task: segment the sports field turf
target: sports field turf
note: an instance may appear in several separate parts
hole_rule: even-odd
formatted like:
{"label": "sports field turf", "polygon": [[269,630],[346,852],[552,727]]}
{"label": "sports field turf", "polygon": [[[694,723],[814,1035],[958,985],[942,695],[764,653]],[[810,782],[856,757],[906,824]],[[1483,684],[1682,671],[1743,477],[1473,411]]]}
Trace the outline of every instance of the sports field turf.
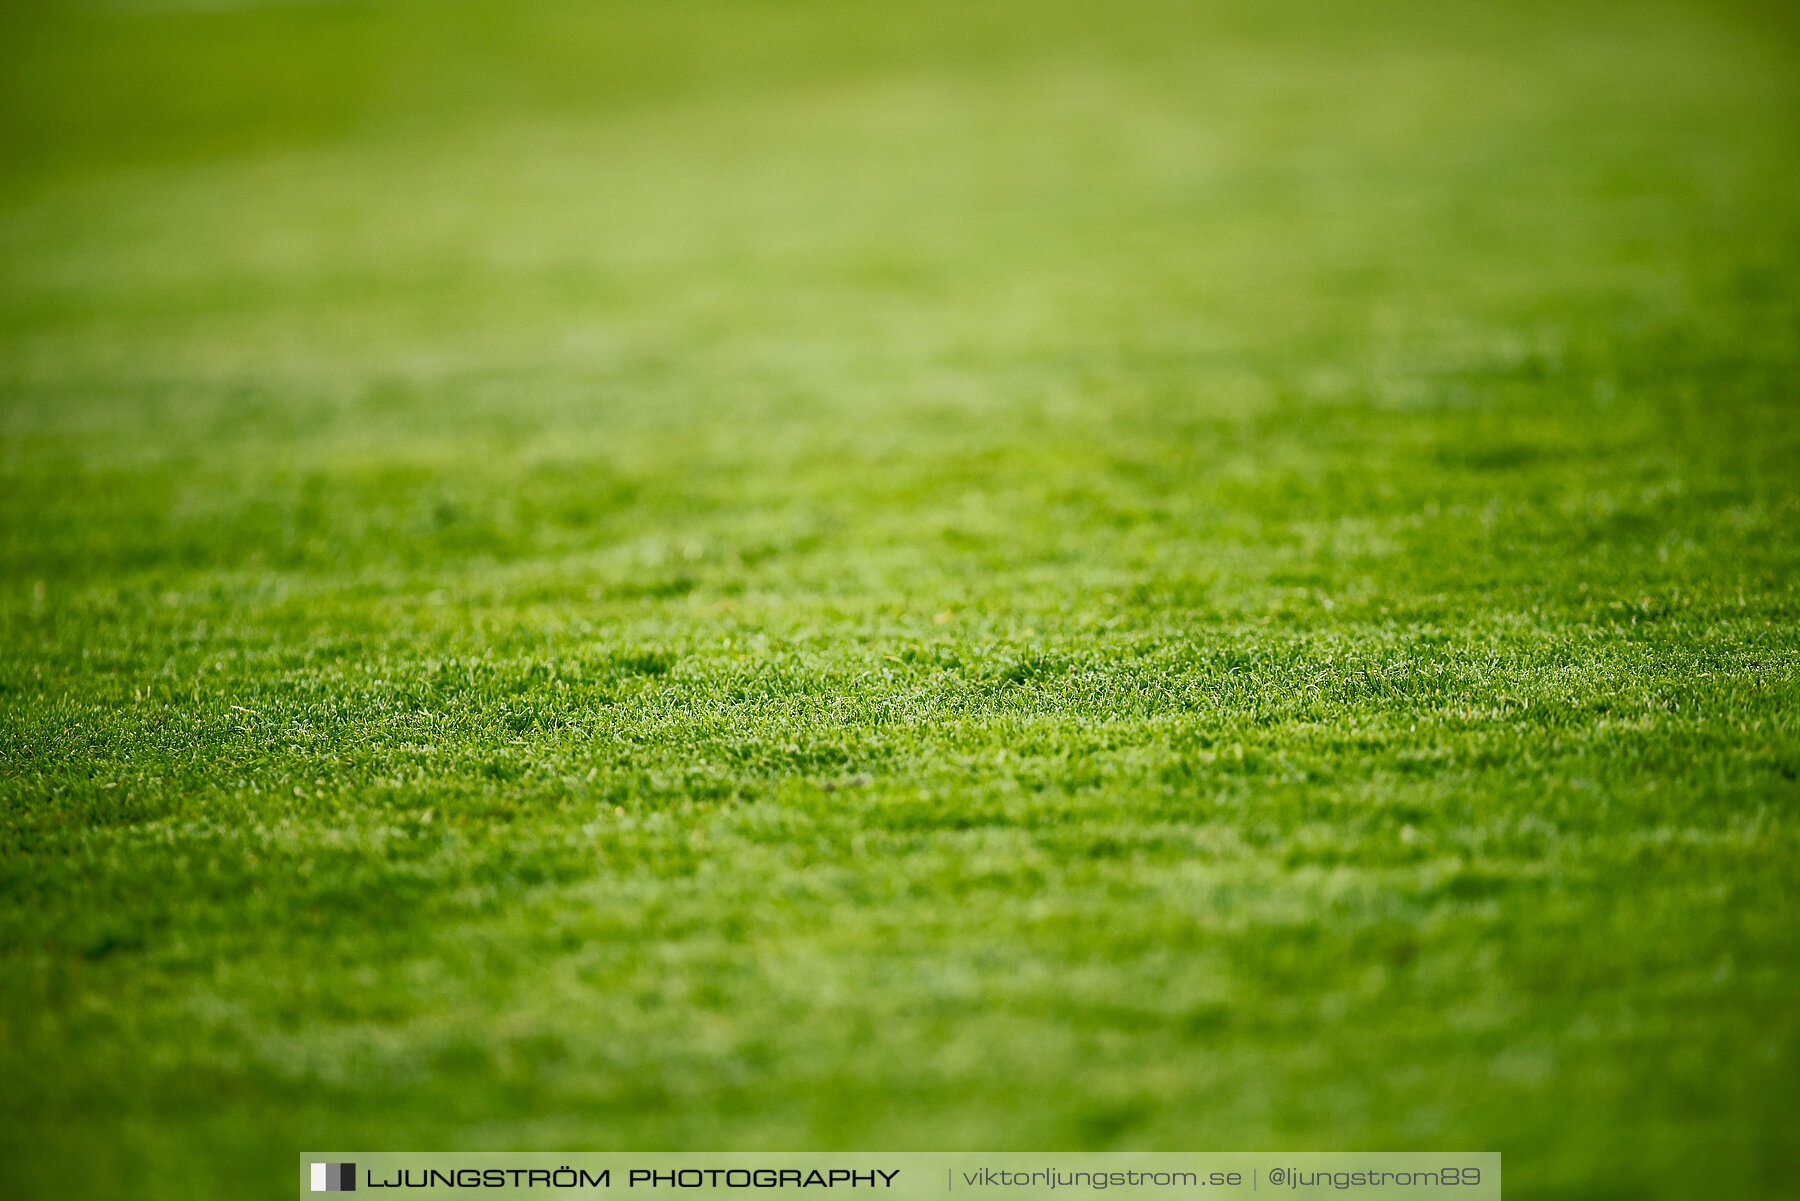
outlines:
{"label": "sports field turf", "polygon": [[0,1185],[9,1197],[208,1199],[287,1194],[298,1149],[1059,1148],[1502,1150],[1509,1197],[1784,1197],[1800,1184],[1800,26],[1784,4],[835,2],[118,4],[9,5],[0,19]]}

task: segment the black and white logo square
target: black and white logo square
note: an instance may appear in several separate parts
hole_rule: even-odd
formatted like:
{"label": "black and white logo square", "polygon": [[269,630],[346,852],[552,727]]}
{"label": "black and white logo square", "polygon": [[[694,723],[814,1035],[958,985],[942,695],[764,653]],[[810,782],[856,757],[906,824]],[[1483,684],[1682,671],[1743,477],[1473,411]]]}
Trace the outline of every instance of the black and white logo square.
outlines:
{"label": "black and white logo square", "polygon": [[354,1191],[356,1187],[356,1165],[352,1163],[314,1163],[310,1165],[311,1175],[311,1191]]}

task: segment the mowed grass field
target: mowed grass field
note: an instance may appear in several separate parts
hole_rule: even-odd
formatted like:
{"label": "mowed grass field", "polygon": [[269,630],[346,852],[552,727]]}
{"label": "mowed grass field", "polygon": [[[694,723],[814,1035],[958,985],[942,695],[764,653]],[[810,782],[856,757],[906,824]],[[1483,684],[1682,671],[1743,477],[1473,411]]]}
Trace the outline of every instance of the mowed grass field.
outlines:
{"label": "mowed grass field", "polygon": [[10,5],[0,39],[0,1181],[14,1197],[233,1198],[286,1193],[298,1149],[1475,1149],[1504,1151],[1509,1197],[1792,1197],[1800,1180],[1800,27],[1781,4],[802,1],[370,3]]}

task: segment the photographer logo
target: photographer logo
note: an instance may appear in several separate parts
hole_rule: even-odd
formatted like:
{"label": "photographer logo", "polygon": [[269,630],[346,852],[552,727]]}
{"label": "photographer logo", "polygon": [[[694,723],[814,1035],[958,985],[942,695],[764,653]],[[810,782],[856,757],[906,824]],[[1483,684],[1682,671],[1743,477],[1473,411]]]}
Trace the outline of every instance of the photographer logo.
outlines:
{"label": "photographer logo", "polygon": [[311,1191],[354,1191],[356,1187],[356,1165],[352,1163],[313,1163],[311,1167]]}

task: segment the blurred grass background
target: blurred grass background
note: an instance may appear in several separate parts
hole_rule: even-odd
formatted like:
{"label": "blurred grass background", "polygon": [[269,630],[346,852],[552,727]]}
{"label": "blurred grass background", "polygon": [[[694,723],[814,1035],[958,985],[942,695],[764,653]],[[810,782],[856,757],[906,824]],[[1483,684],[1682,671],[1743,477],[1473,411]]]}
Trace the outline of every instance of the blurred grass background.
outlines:
{"label": "blurred grass background", "polygon": [[1800,507],[1800,32],[1787,4],[1000,2],[9,4],[0,35],[0,1181],[23,1195],[220,1197],[287,1188],[298,1148],[1047,1147],[1501,1149],[1517,1196],[1784,1196],[1800,1169],[1795,585]]}

